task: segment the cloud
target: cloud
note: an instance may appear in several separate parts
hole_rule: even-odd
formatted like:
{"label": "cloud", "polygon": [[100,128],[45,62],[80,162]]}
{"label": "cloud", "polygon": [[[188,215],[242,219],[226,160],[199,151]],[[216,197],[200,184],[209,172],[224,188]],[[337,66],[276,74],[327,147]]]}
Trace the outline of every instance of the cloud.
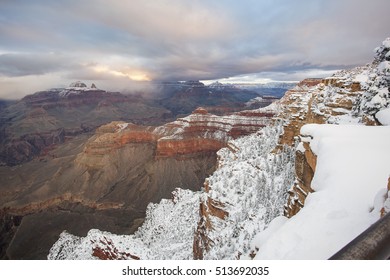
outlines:
{"label": "cloud", "polygon": [[16,76],[39,75],[66,69],[71,67],[76,64],[70,57],[58,54],[32,54],[18,53],[14,54],[0,54],[0,75],[11,77]]}
{"label": "cloud", "polygon": [[[293,80],[304,75],[319,73],[366,63],[372,61],[372,51],[389,33],[390,19],[387,15],[390,5],[388,0],[357,1],[349,0],[337,0],[290,1],[284,0],[266,1],[246,0],[240,1],[228,0],[224,1],[210,0],[187,1],[181,0],[132,1],[74,0],[44,1],[15,0],[2,2],[0,6],[0,74],[9,81],[14,78],[30,84],[30,75],[43,80],[42,87],[56,86],[60,81],[77,80],[101,81],[110,88],[114,88],[116,82],[132,85],[137,80],[153,80],[220,79],[238,76],[266,78]],[[46,84],[52,81],[57,83],[52,85]],[[17,88],[19,83],[11,83]],[[7,89],[12,89],[8,83]]]}

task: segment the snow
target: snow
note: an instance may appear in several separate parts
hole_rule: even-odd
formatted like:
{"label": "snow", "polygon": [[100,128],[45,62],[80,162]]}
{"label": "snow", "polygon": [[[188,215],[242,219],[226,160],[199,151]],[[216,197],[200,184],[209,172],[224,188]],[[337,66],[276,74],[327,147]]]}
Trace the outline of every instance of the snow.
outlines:
{"label": "snow", "polygon": [[337,108],[333,109],[333,113],[334,112],[346,114],[348,114],[350,111],[344,108]]}
{"label": "snow", "polygon": [[272,219],[282,214],[287,191],[294,181],[294,149],[286,146],[278,153],[273,153],[280,135],[283,131],[281,122],[272,126],[266,127],[258,132],[230,142],[231,148],[223,148],[218,152],[219,160],[219,167],[207,180],[210,189],[208,196],[224,204],[224,210],[230,214],[223,220],[215,217],[212,221],[213,229],[206,234],[213,242],[213,246],[210,251],[204,254],[204,259],[237,259],[250,253],[250,244],[253,237],[264,229]]}
{"label": "snow", "polygon": [[267,230],[265,230],[256,235],[256,237],[252,240],[251,245],[251,246],[255,248],[259,245],[256,244],[263,244],[273,235],[288,221],[288,218],[284,216],[279,216],[277,217],[271,221],[267,228]]}
{"label": "snow", "polygon": [[302,142],[300,142],[297,147],[296,150],[296,151],[300,151],[302,153],[306,152],[305,151],[305,149]]}
{"label": "snow", "polygon": [[197,225],[199,214],[199,206],[200,192],[193,192],[189,190],[176,189],[173,193],[173,199],[162,199],[159,204],[150,203],[147,208],[145,222],[133,235],[118,235],[94,229],[90,230],[86,237],[77,237],[65,231],[61,233],[60,237],[50,250],[48,259],[67,259],[71,260],[78,259],[82,260],[95,259],[92,255],[94,245],[101,245],[99,240],[108,239],[113,244],[112,248],[117,248],[119,252],[123,252],[130,253],[143,259],[178,259],[183,260],[192,258],[192,250],[193,234]]}
{"label": "snow", "polygon": [[328,121],[327,122],[331,124],[340,124],[344,125],[349,124],[353,124],[358,125],[358,124],[362,125],[359,118],[352,117],[350,113],[348,114],[333,116],[329,117]]}
{"label": "snow", "polygon": [[259,102],[263,102],[265,100],[261,97],[257,97],[255,98],[254,98],[245,103],[245,105],[249,107],[250,106],[255,104]]}
{"label": "snow", "polygon": [[388,49],[390,49],[390,38],[387,38],[383,41],[382,46]]}
{"label": "snow", "polygon": [[387,108],[380,111],[375,115],[379,122],[383,125],[390,125],[390,108]]}
{"label": "snow", "polygon": [[390,136],[390,127],[374,127],[347,125],[320,125],[310,124],[302,127],[301,134],[313,136],[309,146],[317,156],[317,168],[312,182],[312,186],[315,192],[308,195],[304,206],[299,213],[288,220],[276,230],[270,228],[272,234],[264,232],[254,239],[259,241],[252,245],[259,248],[256,259],[327,259],[358,235],[378,219],[380,202],[384,195],[390,171],[390,147],[388,143]]}
{"label": "snow", "polygon": [[128,127],[129,123],[119,123],[121,124],[117,124],[118,129],[117,132],[118,132],[122,131]]}
{"label": "snow", "polygon": [[385,73],[390,73],[390,62],[388,61],[385,61],[381,62],[378,66],[378,70],[381,72],[379,73],[387,74]]}
{"label": "snow", "polygon": [[355,77],[354,82],[365,83],[369,80],[369,77],[365,74],[359,74]]}
{"label": "snow", "polygon": [[281,108],[280,105],[281,104],[277,101],[276,101],[265,107],[259,108],[260,109],[250,110],[253,112],[265,113],[270,112],[279,112]]}

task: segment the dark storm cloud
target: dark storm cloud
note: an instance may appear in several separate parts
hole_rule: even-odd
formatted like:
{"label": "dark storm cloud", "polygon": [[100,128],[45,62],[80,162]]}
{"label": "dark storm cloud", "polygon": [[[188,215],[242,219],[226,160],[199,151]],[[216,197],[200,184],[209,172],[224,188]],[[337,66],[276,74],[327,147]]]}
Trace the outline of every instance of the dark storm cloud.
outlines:
{"label": "dark storm cloud", "polygon": [[9,80],[16,76],[20,81],[24,76],[39,75],[48,75],[44,81],[56,83],[62,79],[65,83],[73,79],[104,80],[107,85],[109,80],[157,80],[218,79],[247,75],[245,77],[273,76],[291,80],[308,73],[326,73],[330,70],[343,68],[370,62],[372,58],[372,49],[389,35],[390,18],[387,14],[390,4],[388,0],[357,1],[351,0],[315,0],[311,1],[265,0],[224,1],[210,0],[188,1],[170,0],[144,1],[62,0],[58,1],[38,0],[34,1],[20,0],[4,1],[0,2],[0,78],[0,83],[17,84]]}

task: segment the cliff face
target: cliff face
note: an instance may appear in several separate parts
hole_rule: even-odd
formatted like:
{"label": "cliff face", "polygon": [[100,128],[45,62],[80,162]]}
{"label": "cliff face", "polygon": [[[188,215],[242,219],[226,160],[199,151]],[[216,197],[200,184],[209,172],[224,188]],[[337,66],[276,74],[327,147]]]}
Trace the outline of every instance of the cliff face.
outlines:
{"label": "cliff face", "polygon": [[199,108],[189,116],[163,126],[156,128],[154,132],[160,136],[157,142],[157,149],[156,153],[157,157],[182,157],[193,153],[212,152],[214,153],[226,145],[229,140],[252,133],[271,123],[271,119],[274,114],[272,111],[261,113],[254,111],[246,111],[225,116],[217,116],[210,114],[203,108]]}

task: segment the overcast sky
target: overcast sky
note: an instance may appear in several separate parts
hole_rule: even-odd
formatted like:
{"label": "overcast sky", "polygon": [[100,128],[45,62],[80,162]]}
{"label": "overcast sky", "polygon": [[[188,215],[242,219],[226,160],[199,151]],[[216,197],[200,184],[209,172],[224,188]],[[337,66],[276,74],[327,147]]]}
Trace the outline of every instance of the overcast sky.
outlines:
{"label": "overcast sky", "polygon": [[137,86],[142,81],[186,80],[190,79],[244,82],[272,80],[294,81],[309,77],[330,75],[333,71],[367,63],[373,59],[373,49],[390,35],[390,0],[293,0],[198,0],[128,0],[33,0],[0,0],[0,98],[15,98],[48,88],[65,86],[73,81],[80,80],[90,83],[94,82],[100,88],[116,90]]}

